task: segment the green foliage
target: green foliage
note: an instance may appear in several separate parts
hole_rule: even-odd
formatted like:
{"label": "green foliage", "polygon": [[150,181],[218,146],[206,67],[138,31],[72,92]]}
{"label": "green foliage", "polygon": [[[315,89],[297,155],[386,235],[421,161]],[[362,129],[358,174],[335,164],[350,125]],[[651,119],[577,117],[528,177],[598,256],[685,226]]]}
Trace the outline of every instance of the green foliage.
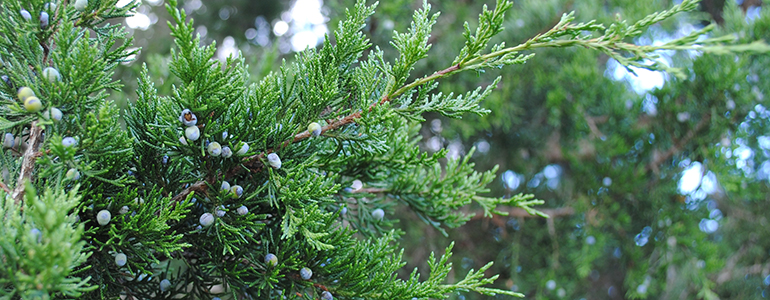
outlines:
{"label": "green foliage", "polygon": [[[474,216],[469,207],[480,206],[484,216],[505,215],[512,206],[534,215],[547,216],[532,207],[545,202],[524,194],[493,197],[488,195],[497,168],[479,172],[472,161],[473,152],[446,160],[446,149],[430,155],[419,147],[419,120],[431,113],[459,119],[465,112],[483,116],[490,111],[479,106],[502,82],[500,78],[460,96],[440,91],[439,79],[467,70],[477,71],[527,62],[534,56],[522,53],[536,48],[578,46],[599,50],[613,57],[630,51],[634,56],[619,63],[638,67],[658,49],[700,49],[720,53],[768,51],[763,43],[722,46],[726,39],[683,38],[662,46],[638,46],[621,40],[677,12],[694,9],[691,0],[629,27],[614,24],[598,39],[586,35],[605,28],[594,21],[572,25],[574,14],[565,14],[555,27],[517,46],[489,45],[494,36],[503,32],[504,15],[514,4],[500,0],[492,11],[483,8],[475,35],[466,23],[465,46],[451,66],[417,79],[409,78],[420,61],[429,57],[430,37],[438,19],[425,0],[405,33],[394,32],[392,43],[399,55],[390,62],[362,31],[376,8],[358,0],[321,49],[306,49],[254,83],[242,58],[215,59],[216,43],[205,45],[186,13],[172,0],[167,6],[174,45],[166,69],[144,65],[137,84],[136,101],[125,110],[125,131],[115,104],[106,100],[109,92],[121,87],[112,77],[116,67],[138,53],[122,27],[107,21],[130,14],[138,1],[119,8],[115,1],[91,1],[81,12],[69,3],[47,8],[39,0],[26,7],[34,17],[47,9],[52,16],[48,26],[23,18],[19,1],[0,3],[0,56],[9,82],[1,88],[0,128],[11,134],[2,156],[4,203],[0,255],[10,258],[0,261],[0,293],[7,298],[156,298],[267,297],[314,298],[326,290],[341,299],[380,299],[445,298],[455,292],[474,292],[484,295],[524,296],[508,290],[489,287],[498,276],[485,277],[491,262],[452,283],[451,245],[438,260],[433,254],[427,261],[431,272],[423,279],[416,269],[405,280],[398,277],[404,251],[395,244],[402,232],[392,229],[402,206],[439,231],[463,225]],[[54,106],[64,112],[62,120],[23,109],[16,89],[27,85],[39,96],[50,115]],[[41,76],[45,66],[60,69],[61,80],[52,82]],[[313,122],[322,124],[320,136],[304,130]],[[276,266],[264,261],[269,252],[279,257]],[[303,278],[299,271],[307,268],[313,271],[312,278]],[[157,289],[162,279],[172,282],[169,288]],[[49,191],[40,200],[34,189]],[[33,235],[31,228],[46,227]]]}

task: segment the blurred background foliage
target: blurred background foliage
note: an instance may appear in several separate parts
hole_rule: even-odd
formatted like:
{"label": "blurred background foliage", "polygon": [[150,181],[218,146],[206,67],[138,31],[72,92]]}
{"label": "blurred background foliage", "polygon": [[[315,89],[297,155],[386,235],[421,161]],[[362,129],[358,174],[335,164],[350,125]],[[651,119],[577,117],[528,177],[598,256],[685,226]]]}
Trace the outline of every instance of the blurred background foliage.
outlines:
{"label": "blurred background foliage", "polygon": [[[763,100],[769,88],[769,56],[704,56],[696,51],[660,52],[660,61],[684,69],[685,78],[637,69],[627,70],[598,52],[580,48],[542,50],[525,65],[453,76],[440,86],[441,92],[460,92],[491,83],[498,74],[504,77],[492,95],[482,104],[493,112],[485,117],[470,115],[459,121],[428,114],[422,128],[424,149],[431,152],[448,147],[450,156],[463,156],[476,146],[473,159],[479,171],[501,166],[491,193],[495,196],[530,192],[547,202],[542,208],[551,218],[536,218],[514,209],[507,217],[477,218],[444,236],[404,209],[399,227],[407,233],[403,240],[408,262],[405,273],[415,267],[425,270],[428,253],[441,250],[455,239],[455,269],[462,274],[491,260],[497,263],[488,272],[501,274],[496,286],[525,293],[529,299],[745,299],[770,297],[770,238],[768,190],[770,175],[770,114]],[[204,43],[217,42],[221,59],[239,50],[250,66],[252,78],[257,79],[280,66],[281,59],[291,60],[293,52],[322,42],[323,33],[333,30],[352,0],[234,1],[183,1]],[[506,30],[493,42],[520,43],[554,25],[562,14],[574,10],[579,21],[612,22],[618,15],[631,21],[672,6],[675,1],[595,0],[520,0],[507,17]],[[744,43],[770,37],[770,15],[759,0],[703,0],[701,10],[655,26],[633,43],[653,44],[676,38],[715,21],[721,27],[714,36],[731,33]],[[170,93],[166,64],[170,47],[162,0],[144,1],[137,16],[126,20],[142,50],[136,61],[123,66],[118,74],[126,85],[123,94],[112,95],[117,101],[133,97],[141,62],[148,61],[161,95]],[[475,20],[483,4],[492,5],[492,1],[431,0],[434,10],[442,11],[431,38],[433,49],[413,73],[416,78],[446,68],[463,45],[462,22]],[[389,43],[393,30],[404,32],[421,0],[383,0],[365,32],[391,59],[396,53]]]}

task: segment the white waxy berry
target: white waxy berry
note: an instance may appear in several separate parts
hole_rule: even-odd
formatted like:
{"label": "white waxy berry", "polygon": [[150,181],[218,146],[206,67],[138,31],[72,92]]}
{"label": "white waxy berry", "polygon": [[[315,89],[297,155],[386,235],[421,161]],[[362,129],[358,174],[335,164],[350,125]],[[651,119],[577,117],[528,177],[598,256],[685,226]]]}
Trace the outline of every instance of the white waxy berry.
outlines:
{"label": "white waxy berry", "polygon": [[363,182],[357,179],[352,182],[351,187],[354,190],[352,191],[357,191],[361,189],[363,186]]}
{"label": "white waxy berry", "polygon": [[225,146],[226,147],[222,147],[221,154],[221,155],[223,158],[227,158],[231,157],[233,153],[231,149],[229,147]]}
{"label": "white waxy berry", "polygon": [[67,147],[72,147],[76,145],[77,143],[77,141],[72,137],[66,137],[62,139],[62,146]]}
{"label": "white waxy berry", "polygon": [[223,181],[221,185],[221,190],[230,190],[231,186],[230,186],[229,182],[225,181]]}
{"label": "white waxy berry", "polygon": [[171,286],[171,282],[167,279],[163,279],[160,283],[160,290],[164,292],[168,290]]}
{"label": "white waxy berry", "polygon": [[15,138],[12,133],[6,133],[4,136],[3,143],[3,147],[8,148],[12,148],[15,144]]}
{"label": "white waxy berry", "polygon": [[108,225],[111,219],[111,213],[107,210],[102,210],[98,212],[96,218],[99,225],[103,226]]}
{"label": "white waxy berry", "polygon": [[74,168],[71,168],[66,172],[65,177],[69,180],[75,181],[80,179],[80,174],[78,170]]}
{"label": "white waxy berry", "polygon": [[197,116],[188,109],[184,109],[181,113],[179,117],[179,121],[183,123],[184,126],[195,126],[197,123]]}
{"label": "white waxy berry", "polygon": [[278,169],[280,169],[282,163],[280,157],[275,153],[270,153],[267,157],[269,163],[271,167]]}
{"label": "white waxy berry", "polygon": [[303,267],[300,271],[300,275],[303,280],[309,280],[312,276],[313,273],[312,270],[306,267]]}
{"label": "white waxy berry", "polygon": [[49,15],[48,13],[43,11],[43,12],[40,13],[40,15],[39,19],[41,28],[45,28],[48,27],[49,23]]}
{"label": "white waxy berry", "polygon": [[17,93],[18,98],[22,101],[26,100],[29,97],[35,96],[35,95],[34,91],[30,88],[25,86],[20,88]]}
{"label": "white waxy berry", "polygon": [[221,155],[222,151],[222,149],[221,145],[217,142],[210,142],[207,148],[208,153],[213,156],[217,156]]}
{"label": "white waxy berry", "polygon": [[246,154],[249,150],[249,146],[248,143],[244,142],[242,142],[241,146],[237,152],[236,153],[237,155],[242,156]]}
{"label": "white waxy berry", "polygon": [[[58,70],[52,67],[46,67],[43,71],[43,77],[47,79],[50,83],[56,82],[61,80],[61,76]],[[46,13],[42,12],[41,15]]]}
{"label": "white waxy berry", "polygon": [[26,10],[25,9],[21,9],[20,12],[21,16],[27,21],[31,21],[32,18],[30,13]]}
{"label": "white waxy berry", "polygon": [[33,96],[29,97],[27,97],[24,101],[24,107],[26,111],[31,112],[38,112],[42,110],[43,106],[42,102],[37,97]]}
{"label": "white waxy berry", "polygon": [[185,137],[179,137],[179,139],[180,143],[186,146],[188,145],[187,141],[186,141]]}
{"label": "white waxy berry", "polygon": [[345,215],[347,212],[347,207],[343,206],[340,210],[340,214],[343,215]]}
{"label": "white waxy berry", "polygon": [[55,11],[56,7],[57,7],[55,3],[51,2],[44,4],[44,10],[49,11]]}
{"label": "white waxy berry", "polygon": [[327,291],[323,291],[321,296],[322,300],[332,300],[334,299],[333,295],[329,292]]}
{"label": "white waxy berry", "polygon": [[43,117],[46,119],[55,121],[59,121],[63,118],[63,114],[62,111],[55,107],[51,107],[51,108],[47,110],[43,113]]}
{"label": "white waxy berry", "polygon": [[245,206],[241,206],[237,208],[236,211],[239,215],[246,215],[249,211],[247,207]]}
{"label": "white waxy berry", "polygon": [[213,224],[214,220],[214,216],[210,213],[205,213],[200,217],[199,221],[200,223],[203,227],[207,227]]}
{"label": "white waxy berry", "polygon": [[374,219],[378,221],[382,220],[384,217],[385,213],[383,209],[378,208],[374,210],[373,210],[371,214]]}
{"label": "white waxy berry", "polygon": [[309,133],[311,133],[312,136],[318,136],[321,134],[322,128],[319,123],[313,122],[309,124],[307,129]]}
{"label": "white waxy berry", "polygon": [[119,209],[119,214],[123,215],[124,214],[128,213],[130,209],[129,208],[128,206],[122,206],[120,210]]}
{"label": "white waxy berry", "polygon": [[190,126],[185,129],[185,135],[189,140],[194,141],[198,140],[200,137],[200,131],[198,127],[196,126]]}
{"label": "white waxy berry", "polygon": [[227,139],[229,135],[227,131],[224,131],[222,134],[222,139],[225,140]]}
{"label": "white waxy berry", "polygon": [[224,206],[221,206],[215,210],[216,215],[219,217],[224,217],[226,213],[225,209],[224,211]]}
{"label": "white waxy berry", "polygon": [[76,0],[74,3],[74,8],[75,6],[76,10],[81,11],[81,12],[85,10],[88,5],[88,0]]}
{"label": "white waxy berry", "polygon": [[116,265],[120,267],[124,266],[127,262],[127,257],[126,255],[122,253],[118,253],[115,257],[115,261]]}
{"label": "white waxy berry", "polygon": [[30,231],[30,235],[32,236],[32,239],[38,242],[40,242],[42,238],[42,234],[40,230],[36,228],[32,228]]}
{"label": "white waxy berry", "polygon": [[277,265],[278,261],[278,260],[277,256],[271,253],[268,253],[265,257],[265,262],[269,267],[273,267]]}
{"label": "white waxy berry", "polygon": [[231,192],[234,198],[239,198],[242,196],[243,192],[243,188],[239,185],[233,185],[231,188]]}

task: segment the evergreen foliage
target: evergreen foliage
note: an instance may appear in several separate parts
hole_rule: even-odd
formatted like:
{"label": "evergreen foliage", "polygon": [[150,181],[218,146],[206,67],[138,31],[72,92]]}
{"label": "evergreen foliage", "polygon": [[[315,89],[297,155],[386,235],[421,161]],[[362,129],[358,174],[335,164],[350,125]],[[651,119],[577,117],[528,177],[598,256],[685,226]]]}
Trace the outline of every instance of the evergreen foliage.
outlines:
{"label": "evergreen foliage", "polygon": [[[445,150],[430,155],[419,149],[419,122],[426,112],[457,118],[466,113],[487,114],[478,103],[493,92],[499,81],[460,96],[432,92],[440,86],[437,80],[459,72],[522,64],[535,58],[522,52],[539,48],[579,46],[602,51],[625,65],[671,70],[658,65],[641,64],[659,49],[694,49],[715,53],[768,52],[765,43],[727,45],[728,38],[697,39],[713,28],[707,28],[683,39],[653,47],[623,42],[652,24],[695,7],[696,1],[684,1],[671,10],[650,16],[630,26],[620,20],[606,27],[595,22],[573,24],[574,16],[566,13],[554,28],[515,47],[489,43],[500,32],[511,3],[499,0],[493,10],[483,9],[475,35],[466,24],[465,46],[449,67],[409,81],[417,62],[429,56],[431,27],[438,21],[427,2],[414,14],[412,26],[404,33],[395,33],[392,44],[400,54],[390,63],[361,31],[377,7],[359,0],[320,50],[308,49],[257,82],[252,82],[243,58],[214,59],[216,44],[203,45],[187,15],[173,0],[167,6],[174,45],[169,65],[171,92],[163,96],[154,85],[160,79],[159,68],[145,66],[139,79],[136,101],[126,110],[124,131],[115,104],[106,100],[109,92],[121,86],[112,76],[116,66],[136,54],[124,29],[107,21],[129,15],[139,2],[117,7],[117,0],[58,2],[0,2],[0,50],[6,82],[1,88],[0,127],[12,136],[3,151],[2,233],[0,240],[0,292],[4,298],[195,298],[320,298],[324,291],[342,299],[381,299],[444,298],[457,291],[516,296],[523,294],[488,287],[498,276],[484,276],[491,263],[453,283],[448,282],[452,245],[437,259],[433,253],[428,261],[430,272],[423,280],[416,269],[404,280],[396,274],[405,264],[396,242],[403,233],[393,229],[395,207],[404,204],[428,224],[440,230],[461,226],[473,216],[464,209],[476,202],[487,216],[504,213],[502,206],[517,207],[544,217],[533,206],[544,203],[530,195],[485,197],[496,170],[477,172],[468,156],[444,162]],[[44,110],[29,109],[27,99],[38,96]],[[320,135],[306,130],[315,121],[321,125]],[[20,87],[31,87],[32,95],[18,93]],[[61,76],[42,71],[49,67],[56,68]],[[63,115],[56,121],[54,107]],[[363,184],[352,189],[355,179]]]}

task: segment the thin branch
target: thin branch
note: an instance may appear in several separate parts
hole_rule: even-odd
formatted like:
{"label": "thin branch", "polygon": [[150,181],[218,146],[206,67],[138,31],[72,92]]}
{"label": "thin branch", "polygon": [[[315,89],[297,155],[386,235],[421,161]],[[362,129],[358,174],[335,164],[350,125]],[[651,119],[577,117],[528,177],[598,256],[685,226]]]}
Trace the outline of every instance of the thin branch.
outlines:
{"label": "thin branch", "polygon": [[23,155],[23,160],[20,172],[19,177],[16,183],[17,185],[13,192],[12,196],[14,200],[15,205],[21,205],[22,199],[24,195],[25,187],[26,182],[31,180],[34,169],[36,158],[42,155],[37,151],[42,141],[42,137],[43,127],[37,126],[38,121],[33,121],[31,124],[30,133],[28,139],[28,146]]}
{"label": "thin branch", "polygon": [[665,152],[661,154],[657,155],[651,160],[647,166],[647,170],[651,170],[656,173],[660,173],[659,172],[658,166],[672,157],[676,154],[682,151],[683,148],[702,130],[707,126],[711,119],[711,114],[706,114],[696,125],[688,131],[682,139],[677,142]]}
{"label": "thin branch", "polygon": [[8,186],[5,183],[1,182],[0,183],[0,188],[1,188],[7,193],[5,194],[11,195],[12,193]]}

